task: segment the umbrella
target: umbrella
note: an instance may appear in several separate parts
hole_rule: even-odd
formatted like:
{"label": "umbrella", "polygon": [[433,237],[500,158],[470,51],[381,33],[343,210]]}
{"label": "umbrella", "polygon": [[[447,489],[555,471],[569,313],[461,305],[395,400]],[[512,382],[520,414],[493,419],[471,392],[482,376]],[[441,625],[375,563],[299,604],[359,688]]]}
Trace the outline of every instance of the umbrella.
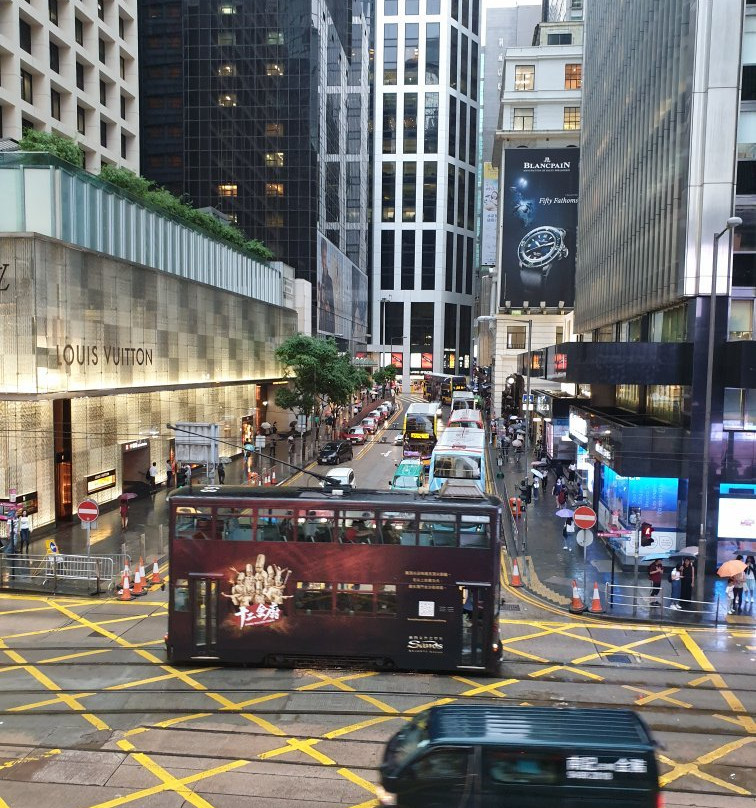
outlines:
{"label": "umbrella", "polygon": [[731,577],[743,572],[746,566],[744,562],[736,559],[731,559],[722,564],[717,571],[717,575],[720,577]]}
{"label": "umbrella", "polygon": [[697,546],[687,546],[679,550],[670,553],[670,555],[677,556],[697,556],[699,551]]}
{"label": "umbrella", "polygon": [[531,472],[532,474],[540,479],[544,479],[547,475],[547,472],[544,472],[539,470],[535,468],[531,468]]}
{"label": "umbrella", "polygon": [[228,464],[232,463],[232,459],[230,457],[226,456],[220,456],[217,461],[221,464]]}
{"label": "umbrella", "polygon": [[137,493],[127,492],[126,493],[122,493],[119,498],[120,500],[125,501],[126,501],[137,498]]}
{"label": "umbrella", "polygon": [[260,424],[260,428],[263,429],[267,429],[265,430],[272,428],[272,424],[266,421],[265,421]]}
{"label": "umbrella", "polygon": [[574,511],[568,508],[561,508],[556,512],[555,516],[562,518],[572,518],[574,515]]}
{"label": "umbrella", "polygon": [[523,442],[518,439],[516,439],[511,442],[512,447],[519,448],[523,446]]}

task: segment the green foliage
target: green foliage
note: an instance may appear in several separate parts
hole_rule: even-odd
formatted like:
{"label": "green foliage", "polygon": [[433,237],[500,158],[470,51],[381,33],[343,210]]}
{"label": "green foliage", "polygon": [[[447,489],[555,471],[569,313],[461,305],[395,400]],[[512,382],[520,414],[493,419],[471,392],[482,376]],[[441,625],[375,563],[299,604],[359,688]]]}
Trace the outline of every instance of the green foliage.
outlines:
{"label": "green foliage", "polygon": [[373,379],[376,384],[383,385],[395,381],[398,371],[394,365],[387,365],[374,372]]}
{"label": "green foliage", "polygon": [[23,151],[37,151],[50,153],[57,157],[70,163],[79,168],[83,167],[83,152],[75,142],[68,138],[54,133],[27,128],[23,131],[23,135],[19,143],[19,148]]}

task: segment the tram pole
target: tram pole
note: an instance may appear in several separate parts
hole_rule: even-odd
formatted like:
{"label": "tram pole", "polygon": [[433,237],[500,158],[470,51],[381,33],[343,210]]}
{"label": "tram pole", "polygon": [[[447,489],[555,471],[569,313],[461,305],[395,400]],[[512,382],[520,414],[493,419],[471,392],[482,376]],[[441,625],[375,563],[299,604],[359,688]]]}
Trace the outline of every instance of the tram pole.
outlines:
{"label": "tram pole", "polygon": [[[532,500],[530,477],[529,453],[530,451],[530,409],[531,387],[531,374],[532,360],[531,356],[532,340],[532,333],[533,319],[527,320],[528,328],[527,357],[526,389],[525,402],[525,436],[524,449],[527,492],[528,492],[528,499]],[[527,553],[528,530],[528,503],[526,502],[524,510],[524,515],[522,549],[523,555]]]}

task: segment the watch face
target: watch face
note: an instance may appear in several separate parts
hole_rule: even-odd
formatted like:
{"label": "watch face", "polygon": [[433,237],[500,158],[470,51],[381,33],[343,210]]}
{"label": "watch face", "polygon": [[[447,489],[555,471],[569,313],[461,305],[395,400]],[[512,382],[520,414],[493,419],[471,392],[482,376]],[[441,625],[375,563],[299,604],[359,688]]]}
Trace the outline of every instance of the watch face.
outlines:
{"label": "watch face", "polygon": [[523,237],[518,247],[518,256],[521,266],[533,268],[542,268],[564,254],[563,231],[549,226],[542,226],[532,230]]}

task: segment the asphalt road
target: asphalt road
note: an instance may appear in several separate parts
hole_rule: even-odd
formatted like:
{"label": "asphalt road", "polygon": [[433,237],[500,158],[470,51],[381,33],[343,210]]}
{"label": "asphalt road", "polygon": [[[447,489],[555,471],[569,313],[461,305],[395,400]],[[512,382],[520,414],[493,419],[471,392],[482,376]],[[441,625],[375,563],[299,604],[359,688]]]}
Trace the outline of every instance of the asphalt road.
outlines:
{"label": "asphalt road", "polygon": [[[176,808],[188,805],[218,808],[319,806],[361,808],[376,806],[377,769],[385,740],[415,713],[430,705],[459,701],[636,708],[644,717],[662,745],[660,764],[667,806],[746,808],[756,793],[756,708],[755,681],[756,637],[750,629],[673,627],[613,622],[574,616],[538,604],[526,592],[506,590],[502,619],[504,660],[498,677],[389,673],[341,669],[283,670],[204,666],[172,666],[165,662],[166,596],[159,589],[133,602],[0,594],[0,808],[117,808],[122,805]],[[378,441],[359,451],[353,462],[359,487],[385,487],[400,449]]]}

